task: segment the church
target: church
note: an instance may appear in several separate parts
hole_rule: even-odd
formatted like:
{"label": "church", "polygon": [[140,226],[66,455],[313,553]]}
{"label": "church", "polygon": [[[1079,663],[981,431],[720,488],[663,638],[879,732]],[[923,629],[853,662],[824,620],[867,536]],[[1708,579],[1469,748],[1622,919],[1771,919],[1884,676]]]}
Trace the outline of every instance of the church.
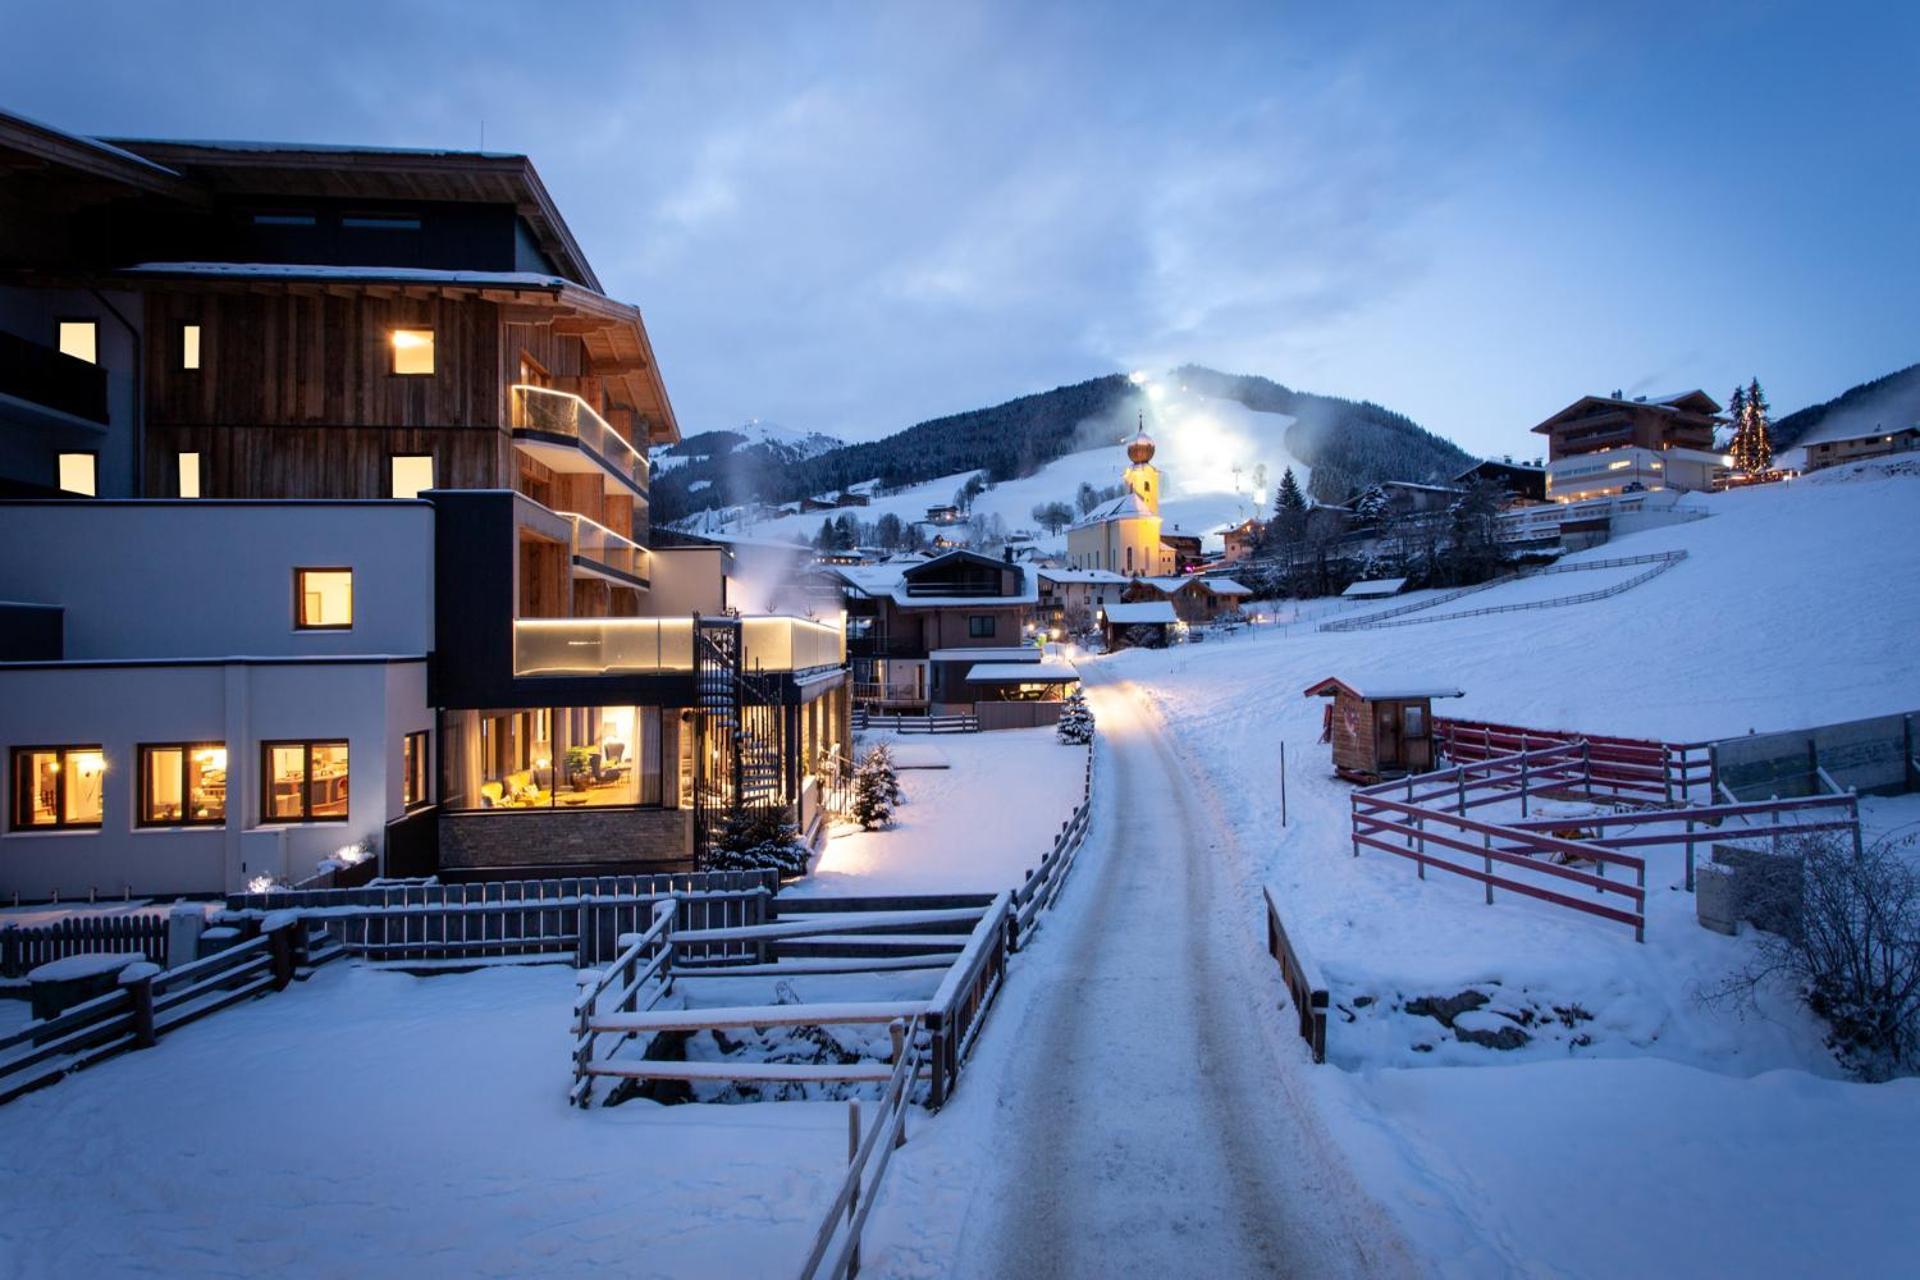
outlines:
{"label": "church", "polygon": [[1175,550],[1163,542],[1160,508],[1161,475],[1152,463],[1156,445],[1145,432],[1143,418],[1135,438],[1126,445],[1129,464],[1122,477],[1127,492],[1092,509],[1068,530],[1068,558],[1072,568],[1109,571],[1132,577],[1173,575],[1177,570]]}

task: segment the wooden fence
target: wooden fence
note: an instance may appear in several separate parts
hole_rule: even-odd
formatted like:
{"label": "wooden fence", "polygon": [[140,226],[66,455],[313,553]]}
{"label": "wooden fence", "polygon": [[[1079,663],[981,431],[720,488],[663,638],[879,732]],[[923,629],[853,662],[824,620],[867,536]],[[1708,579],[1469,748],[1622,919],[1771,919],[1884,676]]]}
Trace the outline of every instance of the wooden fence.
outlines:
{"label": "wooden fence", "polygon": [[[1356,858],[1364,846],[1410,859],[1423,880],[1429,867],[1482,883],[1489,905],[1497,888],[1634,927],[1636,939],[1644,942],[1646,860],[1637,851],[1662,847],[1685,852],[1689,888],[1696,843],[1850,830],[1858,840],[1857,799],[1850,794],[1736,804],[1698,805],[1534,819],[1530,810],[1535,797],[1583,796],[1599,802],[1613,799],[1604,793],[1620,783],[1617,775],[1595,765],[1590,743],[1572,742],[1518,752],[1356,790],[1351,797],[1351,837]],[[1484,821],[1467,816],[1476,807],[1518,802],[1521,818]]]}
{"label": "wooden fence", "polygon": [[1544,747],[1584,743],[1592,781],[1617,795],[1668,804],[1689,802],[1696,790],[1711,798],[1717,781],[1711,743],[1674,743],[1434,716],[1433,729],[1448,760],[1456,764],[1492,760]]}
{"label": "wooden fence", "polygon": [[903,734],[972,733],[981,731],[978,716],[970,713],[912,715],[879,713],[857,708],[852,712],[851,727],[857,732],[872,730],[889,730]]}
{"label": "wooden fence", "polygon": [[25,927],[10,925],[0,928],[0,978],[18,978],[40,965],[78,955],[142,952],[151,962],[164,966],[168,959],[169,921],[164,913],[147,912],[135,914],[107,915],[90,914],[68,917],[46,925]]}
{"label": "wooden fence", "polygon": [[1083,773],[1082,798],[1037,867],[1029,871],[1023,883],[1014,891],[1012,900],[1013,914],[1009,935],[1009,950],[1017,951],[1029,940],[1038,926],[1042,911],[1050,908],[1085,839],[1090,826],[1091,804],[1092,754],[1089,749]]}
{"label": "wooden fence", "polygon": [[267,922],[263,932],[212,955],[170,969],[124,974],[116,990],[74,1006],[52,1018],[33,1022],[0,1040],[0,1104],[54,1082],[72,1072],[124,1051],[151,1047],[162,1036],[231,1005],[271,992],[283,990],[299,971],[327,957],[309,953],[309,930],[291,916]]}
{"label": "wooden fence", "polygon": [[800,1272],[801,1280],[811,1280],[823,1274],[835,1280],[859,1273],[861,1232],[882,1184],[893,1151],[906,1144],[906,1120],[916,1081],[926,1063],[917,1021],[893,1021],[891,1028],[895,1059],[879,1104],[879,1114],[863,1137],[859,1101],[849,1102],[849,1163],[848,1172],[816,1231],[812,1246]]}
{"label": "wooden fence", "polygon": [[1268,951],[1278,963],[1298,1018],[1300,1034],[1309,1046],[1313,1061],[1320,1064],[1325,1061],[1329,988],[1317,965],[1290,939],[1271,886],[1263,889],[1266,908]]}
{"label": "wooden fence", "polygon": [[[1487,582],[1365,616],[1322,624],[1319,630],[1332,632],[1415,625],[1502,613],[1559,607],[1600,600],[1628,591],[1669,570],[1687,557],[1686,550],[1672,551],[1567,564],[1555,564],[1517,574],[1502,575]],[[1470,594],[1521,579],[1623,567],[1649,565],[1643,572],[1605,588],[1551,599],[1490,606],[1428,617],[1407,616],[1426,612]]]}

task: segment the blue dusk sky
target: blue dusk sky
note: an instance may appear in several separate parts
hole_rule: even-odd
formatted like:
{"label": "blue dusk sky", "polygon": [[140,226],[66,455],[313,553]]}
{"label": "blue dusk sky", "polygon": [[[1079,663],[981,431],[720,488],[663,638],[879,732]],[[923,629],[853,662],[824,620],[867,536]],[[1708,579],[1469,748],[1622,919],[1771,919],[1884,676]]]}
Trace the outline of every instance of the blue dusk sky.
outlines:
{"label": "blue dusk sky", "polygon": [[0,106],[82,133],[478,148],[531,154],[610,292],[643,308],[685,432],[759,418],[856,438],[1103,373],[1193,361],[1387,405],[1481,453],[1532,450],[1526,428],[1585,391],[1726,390],[1757,374],[1782,413],[1920,359],[1920,4],[833,4],[217,3],[3,3]]}

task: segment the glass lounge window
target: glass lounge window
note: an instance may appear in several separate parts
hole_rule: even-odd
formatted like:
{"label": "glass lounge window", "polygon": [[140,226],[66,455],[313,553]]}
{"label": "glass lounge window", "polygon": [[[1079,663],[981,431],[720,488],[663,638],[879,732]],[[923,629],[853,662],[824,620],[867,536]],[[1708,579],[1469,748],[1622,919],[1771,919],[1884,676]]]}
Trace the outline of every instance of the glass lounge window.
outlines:
{"label": "glass lounge window", "polygon": [[343,630],[351,628],[353,621],[352,569],[347,568],[301,568],[295,570],[295,585],[296,630]]}
{"label": "glass lounge window", "polygon": [[405,735],[404,745],[403,808],[412,809],[428,803],[430,799],[428,763],[429,765],[429,735],[427,731],[418,731]]}
{"label": "glass lounge window", "polygon": [[394,455],[391,460],[391,477],[392,497],[396,499],[411,499],[434,487],[434,457],[430,455]]}
{"label": "glass lounge window", "polygon": [[348,743],[344,741],[307,741],[262,743],[263,819],[268,822],[301,822],[344,821],[348,816]]}
{"label": "glass lounge window", "polygon": [[970,638],[990,638],[996,635],[996,618],[991,615],[970,615],[968,619],[968,633]]}
{"label": "glass lounge window", "polygon": [[429,328],[398,328],[391,331],[392,374],[408,376],[428,376],[434,374],[434,331]]}
{"label": "glass lounge window", "polygon": [[287,212],[257,212],[252,215],[253,224],[259,226],[312,227],[317,225],[316,215],[309,213]]}
{"label": "glass lounge window", "polygon": [[190,371],[201,369],[202,326],[190,323],[181,325],[180,354],[180,369]]}
{"label": "glass lounge window", "polygon": [[181,498],[199,498],[201,494],[201,455],[197,452],[182,452],[177,455],[178,493]]}
{"label": "glass lounge window", "polygon": [[70,357],[92,363],[98,363],[98,322],[90,319],[59,321],[57,325],[57,343],[59,351]]}
{"label": "glass lounge window", "polygon": [[15,748],[12,754],[13,826],[16,830],[98,828],[102,822],[106,763],[101,746],[88,746]]}
{"label": "glass lounge window", "polygon": [[137,818],[140,826],[217,825],[225,822],[227,786],[227,752],[223,743],[144,745],[140,747],[140,803]]}
{"label": "glass lounge window", "polygon": [[408,231],[418,231],[421,227],[421,220],[418,216],[397,214],[357,214],[342,216],[341,224],[344,228],[353,229]]}
{"label": "glass lounge window", "polygon": [[90,452],[61,453],[58,457],[58,484],[62,492],[92,497],[97,495],[97,456]]}

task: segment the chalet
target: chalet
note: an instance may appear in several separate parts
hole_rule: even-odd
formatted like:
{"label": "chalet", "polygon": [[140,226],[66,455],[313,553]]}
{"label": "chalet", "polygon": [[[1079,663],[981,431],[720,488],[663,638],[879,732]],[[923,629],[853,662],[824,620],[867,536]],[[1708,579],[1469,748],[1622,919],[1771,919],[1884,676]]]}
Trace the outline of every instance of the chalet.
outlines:
{"label": "chalet", "polygon": [[1225,614],[1237,613],[1242,604],[1251,594],[1250,589],[1226,577],[1188,576],[1135,578],[1122,594],[1121,600],[1129,603],[1164,601],[1171,605],[1179,621],[1191,625],[1204,625]]}
{"label": "chalet", "polygon": [[975,699],[965,677],[974,663],[1037,659],[1039,653],[1026,642],[1038,599],[1036,571],[1013,562],[956,549],[928,560],[838,568],[846,589],[846,631],[856,702],[887,710],[942,713],[969,709]]}
{"label": "chalet", "polygon": [[1265,532],[1265,524],[1251,517],[1235,525],[1219,530],[1224,546],[1222,563],[1231,564],[1249,557],[1254,554]]}
{"label": "chalet", "polygon": [[1803,450],[1803,470],[1812,471],[1844,463],[1905,452],[1920,450],[1920,424],[1892,430],[1877,426],[1866,432],[1842,422],[1830,428],[1823,425],[1797,445]]}
{"label": "chalet", "polygon": [[962,513],[959,507],[951,504],[929,506],[926,510],[925,522],[936,525],[949,525],[962,521]]}
{"label": "chalet", "polygon": [[1435,761],[1431,707],[1432,699],[1464,696],[1458,688],[1369,686],[1362,690],[1332,677],[1306,688],[1303,696],[1328,698],[1320,741],[1330,743],[1336,775],[1351,781],[1367,783],[1432,769]]}
{"label": "chalet", "polygon": [[1497,485],[1506,497],[1506,506],[1545,502],[1546,498],[1546,469],[1541,463],[1516,463],[1508,458],[1499,460],[1482,460],[1455,477],[1453,483],[1462,488],[1482,483]]}
{"label": "chalet", "polygon": [[[1096,506],[1068,529],[1068,561],[1075,568],[1119,573],[1128,577],[1165,575],[1177,572],[1178,552],[1165,541],[1160,510],[1161,476],[1152,463],[1156,446],[1144,431],[1143,421],[1134,439],[1126,446],[1129,465],[1123,474],[1125,493]],[[1198,539],[1193,540],[1193,554],[1198,557]]]}
{"label": "chalet", "polygon": [[1049,567],[1041,567],[1036,570],[1038,582],[1037,612],[1039,621],[1049,628],[1075,631],[1091,627],[1099,609],[1108,603],[1121,601],[1124,588],[1132,581],[1123,575],[1103,570],[1090,570]]}
{"label": "chalet", "polygon": [[1172,604],[1164,600],[1110,604],[1101,610],[1098,619],[1105,645],[1109,652],[1129,647],[1159,648],[1167,646],[1180,624]]}
{"label": "chalet", "polygon": [[1174,572],[1182,574],[1190,572],[1203,561],[1203,538],[1199,535],[1186,533],[1176,529],[1169,531],[1163,530],[1160,540],[1162,546],[1171,552],[1173,557]]}
{"label": "chalet", "polygon": [[1547,498],[1561,502],[1656,489],[1710,490],[1725,480],[1728,459],[1712,449],[1721,406],[1703,391],[1695,390],[1663,397],[1585,396],[1531,429],[1548,437]]}
{"label": "chalet", "polygon": [[0,114],[0,217],[0,486],[0,599],[31,604],[31,634],[0,661],[0,748],[7,756],[0,894],[223,892],[260,878],[301,881],[344,845],[372,850],[380,872],[473,879],[556,871],[684,869],[737,809],[777,806],[810,823],[818,791],[806,765],[847,740],[846,678],[840,629],[795,616],[745,616],[731,549],[652,539],[648,449],[677,443],[680,433],[640,310],[606,294],[529,159],[508,154],[85,138]]}

